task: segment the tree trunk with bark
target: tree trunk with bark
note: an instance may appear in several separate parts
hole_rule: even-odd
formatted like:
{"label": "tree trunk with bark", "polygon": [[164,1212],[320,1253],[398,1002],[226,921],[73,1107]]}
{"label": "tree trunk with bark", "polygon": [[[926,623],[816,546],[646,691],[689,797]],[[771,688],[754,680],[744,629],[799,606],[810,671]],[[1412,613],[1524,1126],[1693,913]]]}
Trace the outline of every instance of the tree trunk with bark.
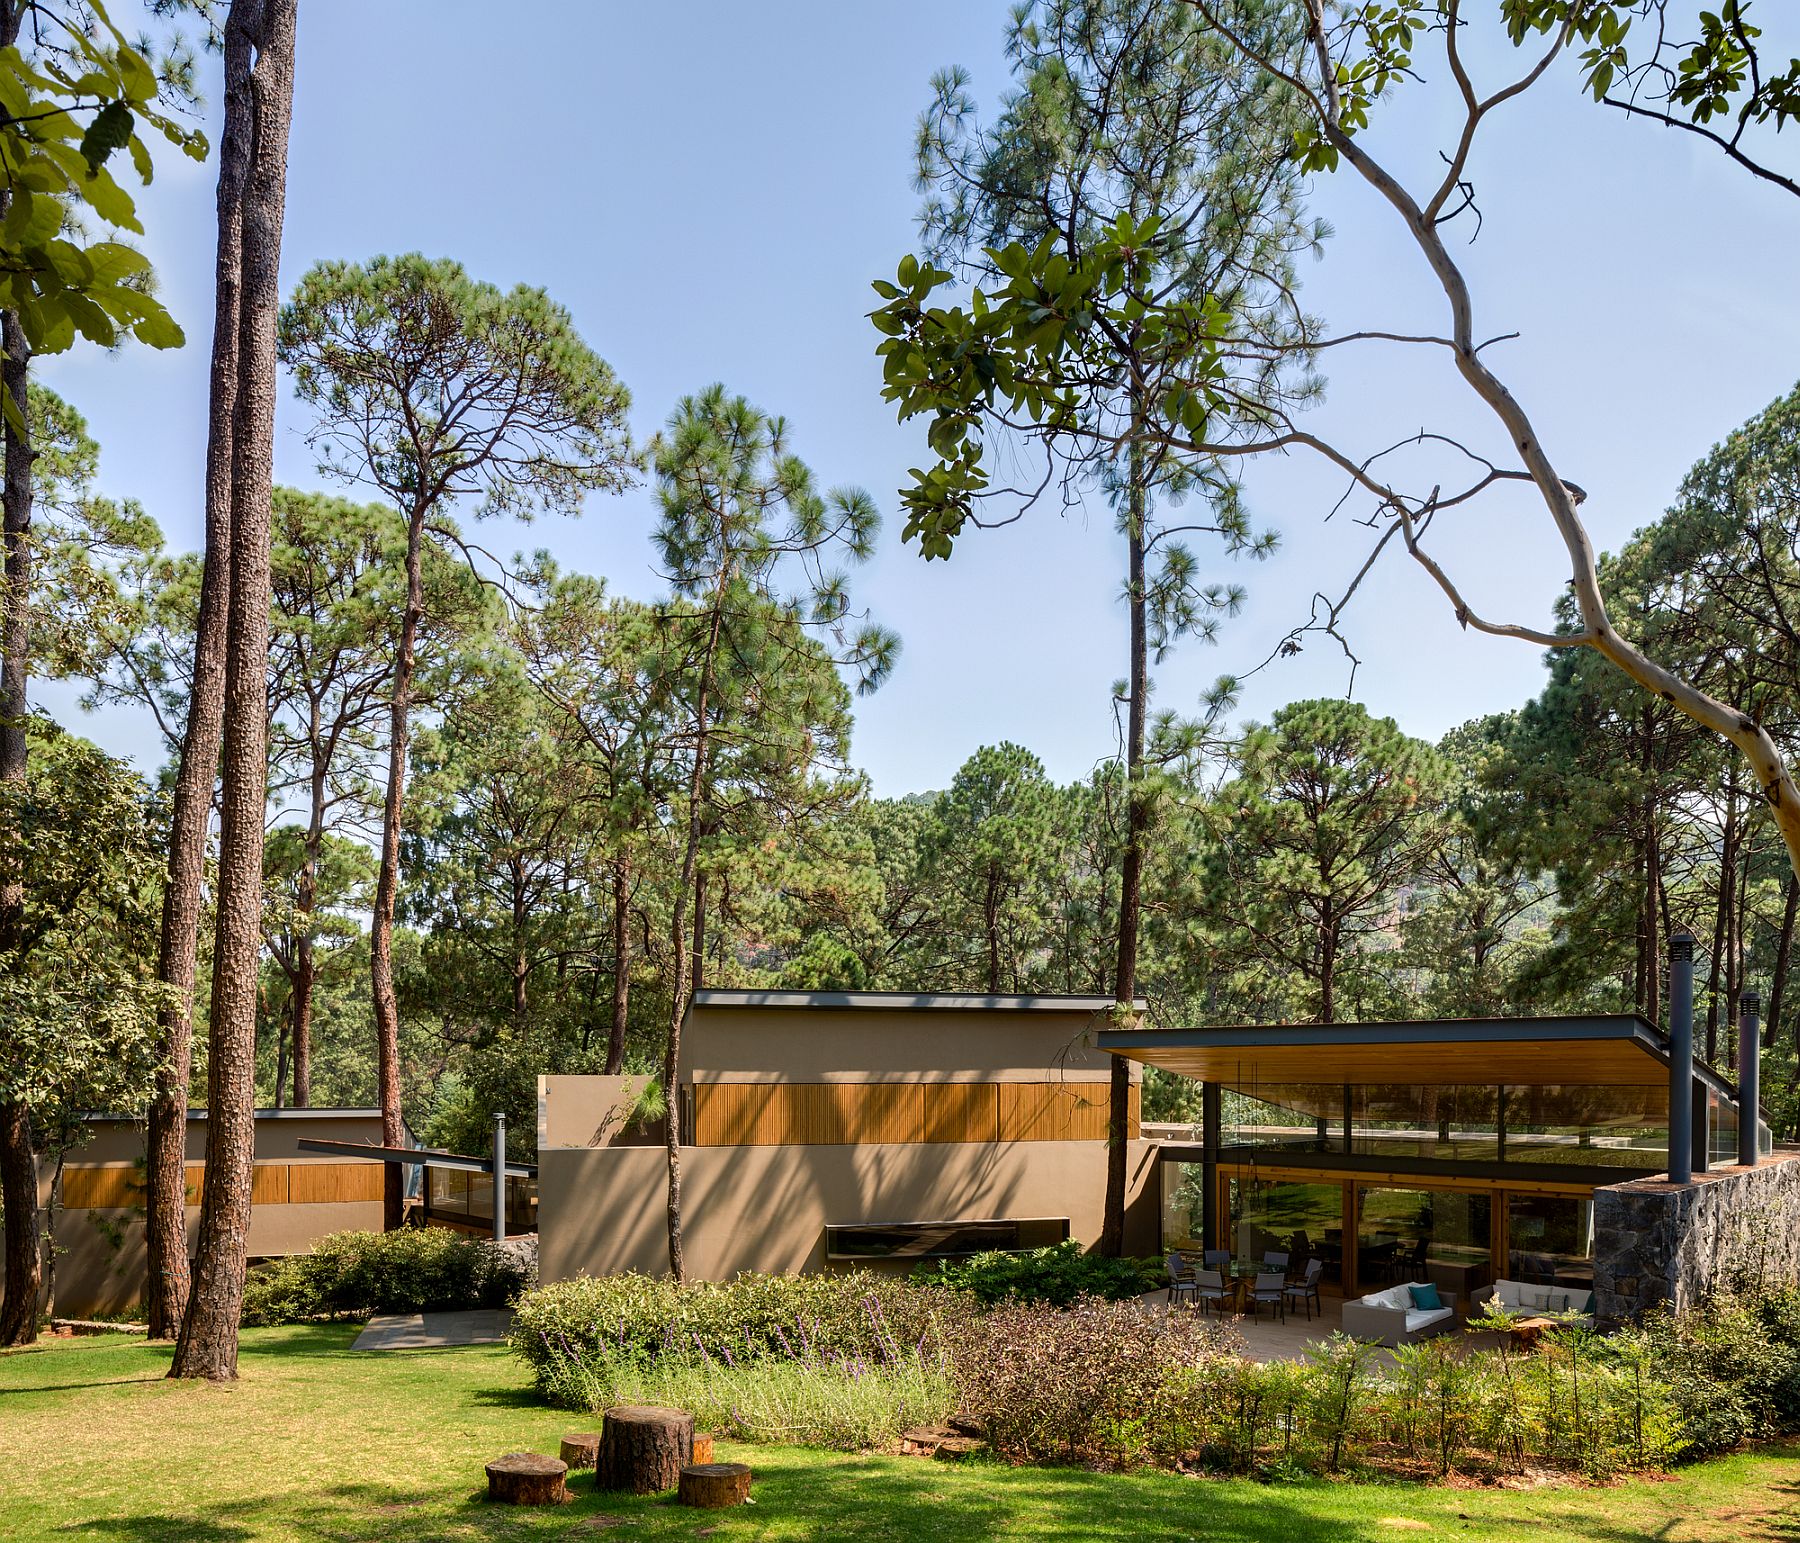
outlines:
{"label": "tree trunk with bark", "polygon": [[611,997],[611,1019],[605,1068],[605,1075],[618,1075],[622,1072],[628,1021],[630,979],[629,869],[626,863],[615,861],[612,872],[612,895],[613,901],[612,934],[614,969]]}
{"label": "tree trunk with bark", "polygon": [[[28,435],[9,422],[4,428],[4,475],[0,501],[4,554],[4,590],[0,594],[0,784],[19,794],[26,784],[31,586],[32,450]],[[0,1307],[0,1345],[21,1345],[36,1340],[41,1272],[37,1208],[37,1158],[28,1109],[22,1098],[0,1105],[0,1189],[5,1201],[5,1295]],[[23,833],[16,828],[0,833],[0,962],[15,959],[24,943]],[[0,335],[7,356],[0,363],[0,387],[27,425],[29,350],[15,313],[0,313]],[[18,32],[18,15],[9,7],[1,31]]]}
{"label": "tree trunk with bark", "polygon": [[1784,1003],[1786,978],[1790,963],[1797,914],[1800,910],[1800,879],[1790,873],[1786,881],[1784,904],[1770,986],[1762,1042],[1765,1049],[1772,1048],[1778,1043],[1780,1017]]}
{"label": "tree trunk with bark", "polygon": [[730,582],[729,567],[721,576],[715,592],[695,705],[695,737],[682,865],[672,905],[671,936],[673,959],[671,1018],[664,1061],[663,1089],[666,1102],[666,1148],[668,1177],[667,1218],[670,1270],[677,1284],[684,1280],[681,1214],[679,1058],[682,1026],[691,992],[686,907],[695,887],[701,836],[700,824],[709,748],[709,710],[716,658],[723,624],[723,599]]}
{"label": "tree trunk with bark", "polygon": [[280,298],[278,273],[292,104],[296,0],[264,0],[256,6],[235,2],[226,29],[248,31],[256,56],[249,77],[255,128],[242,212],[242,278],[231,492],[231,553],[224,697],[220,862],[210,1021],[206,1171],[193,1284],[171,1368],[171,1377],[235,1378],[250,1215],[254,1149],[254,1051],[262,912],[263,840],[267,782],[267,683],[274,416],[277,390],[276,327]]}
{"label": "tree trunk with bark", "polygon": [[[1147,605],[1145,525],[1147,502],[1142,450],[1134,441],[1128,452],[1127,520],[1129,640],[1130,654],[1126,738],[1126,821],[1122,853],[1116,963],[1114,971],[1114,1016],[1119,1027],[1135,1021],[1136,978],[1141,920],[1141,884],[1148,811],[1143,785],[1148,687]],[[1113,1056],[1109,1074],[1107,1162],[1100,1255],[1115,1258],[1123,1255],[1129,1125],[1130,1063],[1122,1056]]]}
{"label": "tree trunk with bark", "polygon": [[[407,592],[391,697],[389,760],[383,813],[382,842],[371,931],[371,989],[377,1041],[377,1085],[384,1145],[400,1146],[404,1139],[399,1072],[398,1011],[393,976],[392,943],[399,873],[401,827],[417,634],[423,610],[422,565],[426,504],[420,500],[409,514],[406,562]],[[383,1226],[390,1231],[401,1226],[404,1206],[400,1164],[385,1164]]]}
{"label": "tree trunk with bark", "polygon": [[205,547],[190,695],[172,804],[168,863],[161,918],[158,975],[170,996],[159,1012],[160,1069],[149,1111],[146,1141],[146,1303],[150,1337],[173,1338],[185,1312],[190,1282],[185,1193],[186,1138],[192,1058],[192,1015],[207,838],[217,775],[222,726],[229,571],[231,562],[231,506],[242,278],[243,199],[253,147],[255,110],[250,84],[253,45],[248,28],[227,28],[224,40],[224,113],[216,203],[215,314],[209,385],[209,416],[205,482]]}

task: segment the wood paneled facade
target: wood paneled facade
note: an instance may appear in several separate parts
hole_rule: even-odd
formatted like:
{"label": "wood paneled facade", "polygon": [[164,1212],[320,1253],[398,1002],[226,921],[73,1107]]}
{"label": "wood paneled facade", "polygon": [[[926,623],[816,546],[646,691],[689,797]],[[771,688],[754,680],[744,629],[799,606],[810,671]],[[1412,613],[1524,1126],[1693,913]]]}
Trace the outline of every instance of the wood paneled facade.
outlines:
{"label": "wood paneled facade", "polygon": [[[1106,1140],[1109,1090],[1106,1083],[1048,1080],[1039,1082],[707,1082],[693,1086],[692,1144],[702,1146],[841,1145]],[[1140,1091],[1132,1086],[1127,1139],[1140,1136]]]}
{"label": "wood paneled facade", "polygon": [[[252,1206],[381,1201],[383,1173],[380,1165],[363,1162],[258,1162],[253,1167]],[[62,1205],[64,1209],[126,1209],[144,1205],[144,1174],[138,1164],[69,1164],[63,1170]],[[186,1164],[186,1204],[197,1207],[201,1202],[204,1180],[204,1163]]]}

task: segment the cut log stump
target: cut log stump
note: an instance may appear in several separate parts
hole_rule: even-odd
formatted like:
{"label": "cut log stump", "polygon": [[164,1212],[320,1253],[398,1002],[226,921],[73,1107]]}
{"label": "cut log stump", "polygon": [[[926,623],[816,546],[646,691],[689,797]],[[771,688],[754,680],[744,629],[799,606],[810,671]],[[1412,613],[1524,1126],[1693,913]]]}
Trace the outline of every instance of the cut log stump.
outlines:
{"label": "cut log stump", "polygon": [[936,1459],[953,1462],[961,1461],[984,1449],[986,1443],[977,1438],[962,1436],[951,1436],[939,1443],[931,1455]]}
{"label": "cut log stump", "polygon": [[595,1469],[601,1436],[599,1432],[566,1433],[561,1439],[559,1455],[571,1471]]}
{"label": "cut log stump", "polygon": [[653,1406],[623,1406],[606,1411],[597,1458],[597,1489],[645,1494],[665,1492],[677,1487],[681,1470],[692,1462],[694,1423],[692,1415],[678,1410]]}
{"label": "cut log stump", "polygon": [[689,1464],[679,1474],[678,1499],[682,1505],[703,1508],[723,1508],[744,1504],[749,1497],[753,1473],[747,1465],[734,1463]]}
{"label": "cut log stump", "polygon": [[714,1462],[714,1435],[710,1432],[696,1432],[693,1438],[691,1465],[706,1465]]}
{"label": "cut log stump", "polygon": [[568,1499],[565,1483],[567,1465],[559,1459],[535,1453],[512,1453],[486,1465],[490,1501],[522,1505],[543,1505],[558,1504]]}

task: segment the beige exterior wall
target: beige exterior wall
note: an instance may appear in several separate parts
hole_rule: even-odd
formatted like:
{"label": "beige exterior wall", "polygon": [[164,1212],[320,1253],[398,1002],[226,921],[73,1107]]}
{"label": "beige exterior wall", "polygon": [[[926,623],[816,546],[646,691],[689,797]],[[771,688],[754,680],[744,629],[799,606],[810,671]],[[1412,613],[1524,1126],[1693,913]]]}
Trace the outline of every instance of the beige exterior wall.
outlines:
{"label": "beige exterior wall", "polygon": [[[825,1270],[824,1231],[827,1224],[1051,1217],[1069,1217],[1072,1237],[1090,1246],[1099,1238],[1105,1183],[1105,1143],[1040,1141],[989,1144],[724,1147],[689,1147],[682,1150],[685,1263],[694,1278],[725,1279],[743,1270],[780,1272]],[[666,1155],[656,1148],[544,1149],[539,1156],[540,1277],[546,1281],[632,1270],[658,1275],[667,1272]],[[1156,1152],[1150,1143],[1132,1142],[1128,1149],[1127,1252],[1147,1255],[1157,1247]]]}
{"label": "beige exterior wall", "polygon": [[538,1078],[538,1104],[537,1135],[539,1147],[610,1147],[623,1134],[626,1119],[649,1078],[639,1075],[543,1075]]}
{"label": "beige exterior wall", "polygon": [[[966,1007],[941,1004],[925,1007],[783,1008],[694,1004],[683,1032],[682,1082],[740,1081],[865,1082],[1045,1081],[1053,1076],[1080,1082],[1106,1081],[1113,1057],[1095,1048],[1094,1038],[1107,1024],[1105,1011]],[[1141,1065],[1131,1063],[1132,1081],[1141,1080]]]}
{"label": "beige exterior wall", "polygon": [[[75,1317],[123,1312],[143,1300],[146,1254],[141,1206],[62,1209],[56,1217],[56,1314]],[[346,1229],[380,1230],[383,1205],[376,1200],[253,1205],[248,1250],[251,1259],[305,1252],[319,1236]],[[338,1166],[347,1159],[300,1152],[301,1138],[379,1143],[380,1115],[358,1111],[283,1112],[275,1116],[262,1112],[256,1120],[254,1154],[258,1163]],[[91,1141],[67,1154],[67,1169],[104,1169],[131,1175],[132,1183],[141,1183],[143,1128],[130,1120],[94,1121]],[[196,1165],[204,1159],[206,1123],[191,1117],[186,1132],[186,1161]],[[39,1173],[40,1205],[49,1203],[54,1168],[44,1163]],[[190,1253],[195,1245],[200,1207],[190,1204],[186,1213]]]}

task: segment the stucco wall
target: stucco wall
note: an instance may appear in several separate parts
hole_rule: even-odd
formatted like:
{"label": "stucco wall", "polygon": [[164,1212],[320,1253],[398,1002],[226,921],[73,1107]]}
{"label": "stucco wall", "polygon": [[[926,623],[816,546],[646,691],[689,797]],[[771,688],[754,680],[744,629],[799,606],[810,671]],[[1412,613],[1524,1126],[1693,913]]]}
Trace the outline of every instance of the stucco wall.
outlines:
{"label": "stucco wall", "polygon": [[1621,1322],[1662,1303],[1682,1311],[1738,1277],[1793,1283],[1800,1282],[1800,1151],[1782,1150],[1756,1168],[1729,1167],[1711,1170],[1684,1187],[1670,1184],[1665,1178],[1649,1178],[1595,1190],[1597,1312],[1603,1321]]}
{"label": "stucco wall", "polygon": [[[926,1008],[784,1008],[721,1006],[695,1003],[683,1032],[683,1082],[705,1081],[1040,1081],[1059,1076],[1075,1081],[1105,1081],[1110,1074],[1112,1057],[1094,1047],[1094,1037],[1108,1024],[1104,1012],[1083,1010]],[[1141,1080],[1141,1066],[1131,1063],[1132,1080]]]}
{"label": "stucco wall", "polygon": [[[686,1268],[696,1278],[723,1279],[743,1270],[802,1271],[825,1269],[824,1227],[831,1224],[1069,1216],[1074,1238],[1091,1245],[1100,1233],[1106,1150],[1103,1143],[1074,1141],[943,1145],[883,1144],[848,1146],[692,1147],[682,1148],[684,1245]],[[544,1149],[539,1160],[540,1271],[546,1281],[635,1270],[659,1275],[667,1270],[666,1157],[661,1149]],[[1128,1149],[1128,1252],[1148,1254],[1157,1246],[1157,1203],[1155,1149],[1136,1141]]]}

